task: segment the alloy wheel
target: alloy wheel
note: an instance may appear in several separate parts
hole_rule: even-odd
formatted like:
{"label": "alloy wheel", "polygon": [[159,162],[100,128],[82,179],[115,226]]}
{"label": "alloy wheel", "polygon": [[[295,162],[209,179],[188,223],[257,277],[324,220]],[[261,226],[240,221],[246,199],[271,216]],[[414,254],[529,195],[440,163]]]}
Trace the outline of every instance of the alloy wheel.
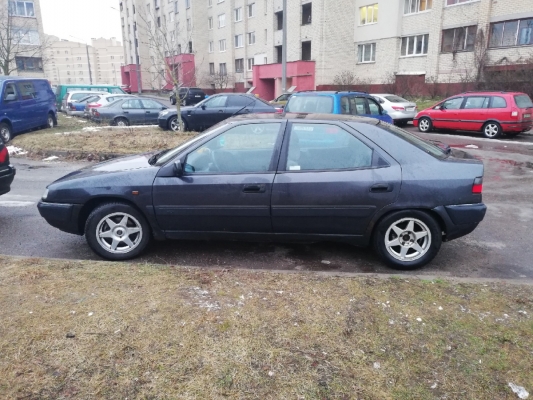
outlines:
{"label": "alloy wheel", "polygon": [[9,142],[9,141],[11,138],[11,133],[8,127],[5,126],[0,129],[0,135],[5,143]]}
{"label": "alloy wheel", "polygon": [[108,215],[101,219],[97,226],[97,241],[100,246],[107,251],[113,254],[124,254],[132,251],[139,246],[143,237],[142,227],[138,220],[127,213],[119,212]]}
{"label": "alloy wheel", "polygon": [[485,136],[490,137],[488,138],[493,138],[498,136],[500,131],[500,127],[497,124],[493,123],[489,123],[485,126],[484,130]]}
{"label": "alloy wheel", "polygon": [[177,118],[173,118],[170,122],[170,127],[172,131],[177,132],[181,130],[179,124],[178,120]]}
{"label": "alloy wheel", "polygon": [[424,118],[425,119],[420,120],[419,123],[419,127],[420,131],[425,132],[429,131],[430,127],[430,122],[429,120]]}
{"label": "alloy wheel", "polygon": [[403,218],[393,223],[388,229],[385,235],[385,247],[390,255],[397,260],[402,261],[414,261],[419,259],[425,255],[430,249],[432,239],[430,230],[426,224],[418,219],[414,218]]}

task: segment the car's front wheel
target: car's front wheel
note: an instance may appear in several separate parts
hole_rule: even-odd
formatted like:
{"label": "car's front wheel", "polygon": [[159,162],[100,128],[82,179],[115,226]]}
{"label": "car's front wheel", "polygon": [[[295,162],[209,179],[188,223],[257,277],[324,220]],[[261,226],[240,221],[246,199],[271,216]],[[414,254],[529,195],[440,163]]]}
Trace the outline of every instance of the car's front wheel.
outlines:
{"label": "car's front wheel", "polygon": [[430,118],[424,117],[418,121],[418,127],[420,132],[426,133],[430,132],[433,128],[432,122]]}
{"label": "car's front wheel", "polygon": [[4,143],[5,143],[9,142],[12,138],[12,132],[11,128],[8,124],[4,123],[0,123],[0,135]]}
{"label": "car's front wheel", "polygon": [[93,251],[105,259],[116,261],[131,259],[139,255],[146,247],[149,244],[151,235],[150,228],[144,216],[131,206],[123,203],[107,203],[98,207],[92,211],[87,220],[85,226],[85,234],[87,242]]}
{"label": "car's front wheel", "polygon": [[422,267],[431,261],[437,254],[440,248],[442,241],[442,232],[440,227],[433,217],[424,212],[416,210],[407,210],[393,213],[385,217],[378,225],[374,234],[373,242],[375,250],[383,261],[389,266],[396,269],[406,270],[410,270]]}
{"label": "car's front wheel", "polygon": [[493,139],[499,138],[502,134],[502,129],[499,123],[490,121],[492,122],[487,122],[483,127],[483,133],[486,138]]}
{"label": "car's front wheel", "polygon": [[169,121],[168,125],[170,129],[171,130],[175,132],[185,131],[187,130],[187,126],[186,121],[182,119],[182,128],[184,129],[180,129],[180,128],[177,117],[175,116],[169,120]]}

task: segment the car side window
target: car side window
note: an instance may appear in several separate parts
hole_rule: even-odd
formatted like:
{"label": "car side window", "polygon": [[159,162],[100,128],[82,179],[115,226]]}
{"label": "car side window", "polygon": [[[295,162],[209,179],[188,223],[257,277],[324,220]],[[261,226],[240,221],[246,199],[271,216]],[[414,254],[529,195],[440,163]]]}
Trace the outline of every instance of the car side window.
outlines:
{"label": "car side window", "polygon": [[381,113],[380,106],[372,99],[369,98],[367,99],[370,113],[370,115],[381,115]]}
{"label": "car side window", "polygon": [[358,97],[356,97],[354,98],[355,112],[356,113],[352,112],[353,115],[363,115],[367,114],[366,109],[366,101],[364,98]]}
{"label": "car side window", "polygon": [[488,108],[489,98],[490,97],[482,97],[478,96],[476,97],[468,97],[463,108],[466,109],[481,109]]}
{"label": "car side window", "polygon": [[4,99],[3,97],[4,102],[14,101],[18,99],[16,85],[13,83],[8,83],[7,85],[6,83],[4,94]]}
{"label": "car side window", "polygon": [[125,109],[142,109],[142,106],[140,100],[136,99],[134,100],[128,100],[123,103],[122,108]]}
{"label": "car side window", "polygon": [[17,83],[18,88],[20,92],[22,100],[29,100],[34,99],[37,97],[37,93],[35,90],[33,83],[28,81],[26,82],[22,81]]}
{"label": "car side window", "polygon": [[341,114],[345,114],[348,115],[352,114],[352,108],[350,105],[350,98],[346,96],[342,96],[344,97],[341,97]]}
{"label": "car side window", "polygon": [[184,167],[185,173],[189,175],[193,174],[242,173],[259,173],[269,171],[270,166],[279,134],[281,122],[271,123],[247,124],[234,127],[212,139],[188,155]]}
{"label": "car side window", "polygon": [[255,102],[255,99],[250,98],[242,96],[229,96],[227,103],[228,108],[229,107],[240,107],[253,106]]}
{"label": "car side window", "polygon": [[373,150],[347,131],[335,125],[327,124],[293,123],[291,127],[285,170],[290,171],[340,170],[345,169],[367,168],[372,165]]}
{"label": "car side window", "polygon": [[505,98],[498,96],[493,96],[492,99],[491,107],[489,108],[505,108],[507,107],[507,103],[505,99]]}
{"label": "car side window", "polygon": [[459,98],[455,98],[445,101],[443,104],[444,108],[453,110],[454,109],[460,109],[463,99],[462,97],[457,97]]}
{"label": "car side window", "polygon": [[144,108],[149,109],[161,109],[163,106],[155,101],[143,99],[142,101]]}
{"label": "car side window", "polygon": [[222,96],[217,96],[210,98],[207,102],[203,103],[206,108],[216,108],[225,107],[227,98],[227,96],[220,95]]}

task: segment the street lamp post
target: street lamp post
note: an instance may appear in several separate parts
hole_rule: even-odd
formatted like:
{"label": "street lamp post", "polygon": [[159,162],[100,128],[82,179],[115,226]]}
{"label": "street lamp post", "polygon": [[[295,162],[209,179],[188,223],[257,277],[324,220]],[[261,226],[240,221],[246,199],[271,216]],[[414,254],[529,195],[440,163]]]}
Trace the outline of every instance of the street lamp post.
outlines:
{"label": "street lamp post", "polygon": [[287,31],[287,21],[288,17],[287,0],[283,0],[283,18],[282,49],[282,93],[286,93],[287,89]]}
{"label": "street lamp post", "polygon": [[[90,59],[89,51],[89,47],[87,43],[85,41],[86,47],[87,62],[88,68],[90,81],[90,85],[93,85],[92,73]],[[82,41],[84,40],[71,35],[68,35],[71,37],[78,40],[82,40]]]}

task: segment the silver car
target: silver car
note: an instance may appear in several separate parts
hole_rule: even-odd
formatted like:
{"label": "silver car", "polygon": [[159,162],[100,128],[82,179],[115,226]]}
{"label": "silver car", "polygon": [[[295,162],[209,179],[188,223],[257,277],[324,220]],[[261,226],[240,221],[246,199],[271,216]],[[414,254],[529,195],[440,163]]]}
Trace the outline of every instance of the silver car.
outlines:
{"label": "silver car", "polygon": [[388,115],[390,115],[396,125],[404,125],[413,120],[417,113],[417,108],[416,104],[396,95],[390,94],[370,94],[377,100],[378,100],[383,109],[387,111]]}
{"label": "silver car", "polygon": [[99,108],[103,106],[124,98],[135,97],[137,96],[126,94],[110,94],[106,93],[108,94],[103,94],[98,96],[98,98],[89,103],[86,104],[83,116],[86,118],[91,118],[91,110],[94,109]]}

